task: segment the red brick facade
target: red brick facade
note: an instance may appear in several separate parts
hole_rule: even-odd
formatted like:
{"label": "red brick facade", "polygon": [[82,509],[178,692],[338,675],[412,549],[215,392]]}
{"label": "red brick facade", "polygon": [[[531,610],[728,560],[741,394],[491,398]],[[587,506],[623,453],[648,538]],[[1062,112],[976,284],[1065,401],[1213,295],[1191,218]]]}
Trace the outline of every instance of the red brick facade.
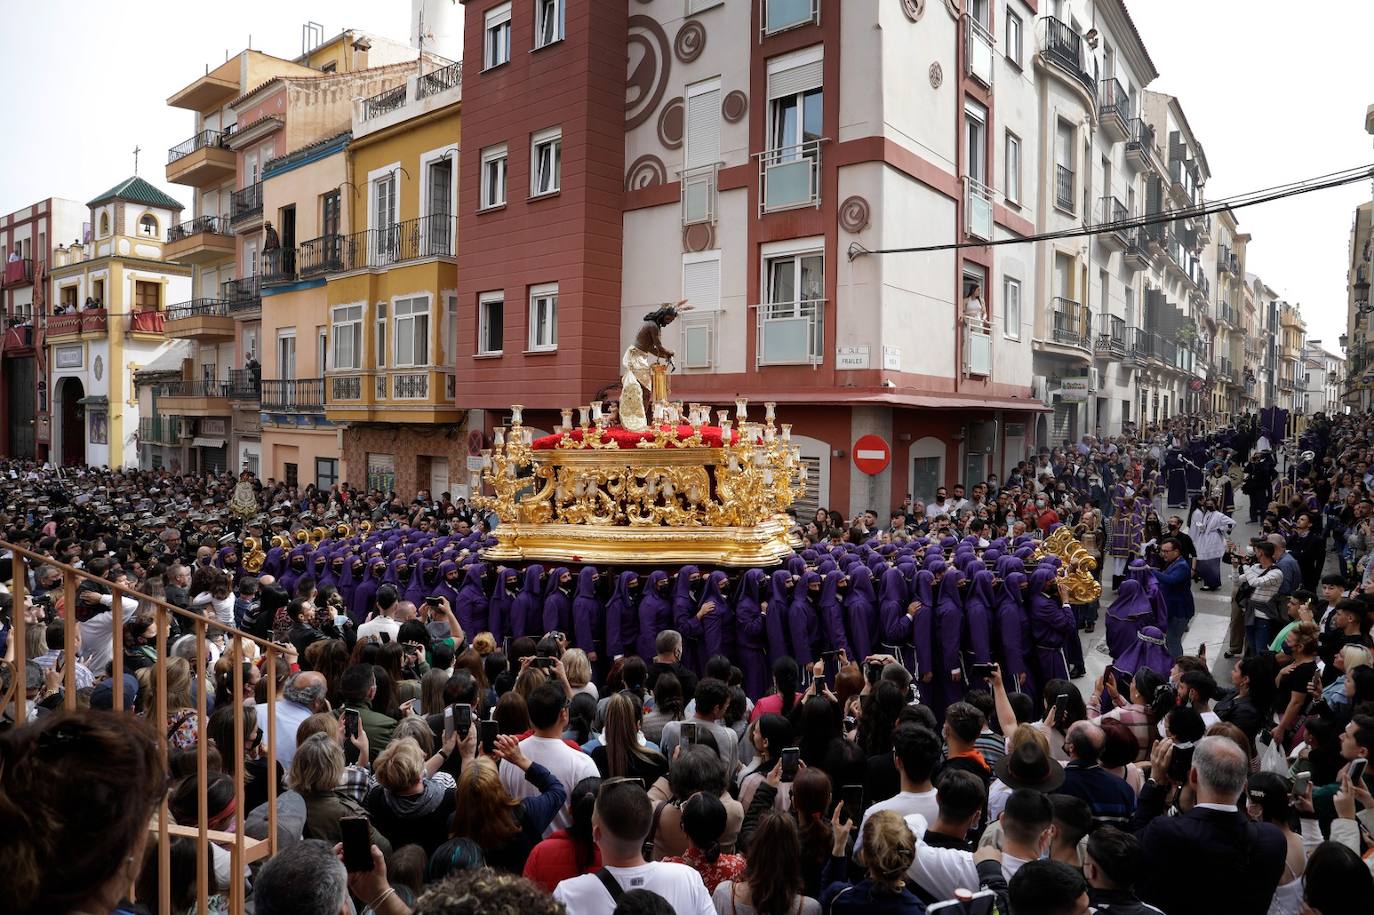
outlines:
{"label": "red brick facade", "polygon": [[[368,454],[388,454],[393,456],[395,471],[395,490],[404,499],[411,499],[418,490],[430,488],[433,457],[447,459],[450,493],[453,487],[467,480],[466,460],[467,452],[463,427],[457,424],[432,426],[415,424],[399,427],[366,424],[348,427],[343,433],[343,455],[345,468],[341,480],[360,490],[367,487]],[[440,493],[431,493],[436,499]]]}

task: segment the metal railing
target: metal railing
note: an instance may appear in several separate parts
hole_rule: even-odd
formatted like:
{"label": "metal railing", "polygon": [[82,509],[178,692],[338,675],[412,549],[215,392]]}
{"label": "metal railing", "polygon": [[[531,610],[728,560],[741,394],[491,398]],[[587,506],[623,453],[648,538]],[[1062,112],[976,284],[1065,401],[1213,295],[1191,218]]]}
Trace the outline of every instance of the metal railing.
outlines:
{"label": "metal railing", "polygon": [[307,412],[322,412],[325,403],[324,392],[325,387],[323,378],[309,378],[307,379],[266,379],[261,382],[261,393],[260,400],[261,408],[266,411]]}
{"label": "metal railing", "polygon": [[171,306],[167,309],[166,320],[174,321],[201,316],[218,316],[225,317],[229,316],[229,303],[222,298],[197,298],[187,302],[179,303]]}
{"label": "metal railing", "polygon": [[991,375],[992,361],[992,344],[991,321],[975,318],[965,319],[964,372],[968,376],[987,377]]}
{"label": "metal railing", "polygon": [[[74,617],[79,585],[89,582],[111,597],[111,613],[143,618],[156,629],[155,660],[148,676],[154,697],[150,716],[165,769],[168,763],[169,739],[167,724],[181,710],[168,707],[169,638],[174,618],[195,641],[193,658],[208,658],[210,639],[222,643],[222,652],[230,657],[231,696],[245,696],[245,663],[257,654],[265,659],[267,672],[286,667],[289,660],[280,646],[225,625],[204,614],[186,610],[134,590],[122,588],[91,573],[9,543],[0,543],[13,556],[13,598],[17,607],[26,604],[28,575],[38,566],[51,566],[60,572],[63,601],[69,615]],[[229,874],[242,875],[248,865],[277,853],[277,778],[266,778],[266,839],[251,839],[242,828],[231,833],[211,829],[207,795],[201,791],[194,824],[174,824],[168,805],[169,792],[161,792],[155,804],[148,802],[157,859],[158,911],[172,912],[171,848],[174,841],[191,841],[195,847],[195,911],[209,912],[208,898],[216,892],[211,863],[211,843],[229,852]],[[0,710],[12,704],[15,727],[24,727],[28,718],[25,693],[16,687],[25,680],[27,627],[24,613],[16,613],[10,641],[14,659],[9,663],[8,687],[0,697]],[[197,667],[192,674],[203,687],[195,690],[194,711],[198,735],[194,763],[199,785],[206,785],[209,772],[208,670]],[[80,659],[75,625],[68,625],[55,669],[62,670],[62,710],[77,714],[78,696],[76,674]],[[271,674],[265,678],[266,701],[255,706],[268,760],[275,759],[277,678]],[[125,673],[124,625],[113,624],[109,636],[113,683],[122,684]],[[235,808],[244,812],[246,765],[225,766],[232,778]],[[227,891],[229,913],[239,915],[245,911],[244,879],[230,879]],[[233,747],[247,746],[243,715],[234,715]],[[114,714],[125,713],[123,689],[117,687],[110,696]]]}
{"label": "metal railing", "polygon": [[203,130],[189,139],[170,148],[168,152],[167,164],[169,165],[203,148],[223,146],[226,133],[218,130]]}
{"label": "metal railing", "polygon": [[222,284],[223,296],[228,303],[231,311],[237,311],[248,310],[260,307],[261,301],[261,275],[256,275],[226,281]]}
{"label": "metal railing", "polygon": [[1044,27],[1041,49],[1043,57],[1071,73],[1083,86],[1091,96],[1095,96],[1093,77],[1085,71],[1083,64],[1082,38],[1070,25],[1052,16],[1044,16],[1042,20]]}
{"label": "metal railing", "polygon": [[258,181],[251,185],[232,192],[230,198],[230,221],[236,221],[257,213],[261,213],[263,204],[262,182]]}
{"label": "metal railing", "polygon": [[1142,118],[1137,117],[1130,120],[1127,127],[1126,151],[1128,155],[1135,154],[1143,160],[1147,159],[1150,151],[1155,146],[1155,135],[1153,127]]}
{"label": "metal railing", "polygon": [[296,263],[297,253],[295,248],[277,248],[261,252],[261,283],[268,284],[292,282],[296,279]]}
{"label": "metal railing", "polygon": [[361,401],[362,383],[362,375],[347,375],[331,376],[329,398],[331,403],[339,401]]}
{"label": "metal railing", "polygon": [[985,240],[991,240],[993,232],[993,190],[971,176],[965,176],[965,230],[969,235]]}
{"label": "metal railing", "polygon": [[1143,228],[1138,227],[1126,231],[1126,253],[1128,257],[1147,262],[1149,258],[1149,251],[1148,236]]}
{"label": "metal railing", "polygon": [[[456,255],[456,216],[439,213],[349,235],[323,238],[337,238],[337,251],[336,266],[326,268],[328,272],[382,267],[426,257],[451,256]],[[330,244],[317,239],[319,256],[326,259],[333,258],[335,254]]]}
{"label": "metal railing", "polygon": [[985,25],[971,15],[965,14],[965,68],[967,73],[988,87],[993,86],[994,72],[994,38]]}
{"label": "metal railing", "polygon": [[1131,119],[1130,98],[1120,83],[1116,78],[1102,79],[1099,85],[1099,119],[1104,120],[1110,117],[1116,118],[1124,130]]}
{"label": "metal railing", "polygon": [[201,233],[208,233],[224,235],[231,235],[228,218],[221,216],[203,215],[167,229],[166,243],[173,243]]}
{"label": "metal railing", "polygon": [[298,262],[301,277],[309,277],[328,272],[339,272],[342,268],[342,251],[344,236],[337,234],[329,234],[300,243]]}
{"label": "metal railing", "polygon": [[786,30],[803,25],[819,23],[820,15],[820,0],[759,0],[760,6],[761,38]]}
{"label": "metal railing", "polygon": [[759,210],[761,215],[770,212],[809,206],[820,207],[821,145],[824,139],[817,139],[795,146],[773,149],[759,154],[760,180]]}
{"label": "metal railing", "polygon": [[756,352],[756,365],[808,365],[817,366],[823,363],[825,354],[824,335],[825,299],[811,299],[791,302],[767,303],[758,305]]}
{"label": "metal railing", "polygon": [[403,84],[383,91],[363,101],[363,120],[368,120],[398,109],[405,106],[407,87]]}
{"label": "metal railing", "polygon": [[1127,337],[1127,329],[1123,318],[1105,314],[1100,316],[1098,334],[1095,345],[1095,352],[1120,357],[1126,355]]}
{"label": "metal railing", "polygon": [[429,96],[446,90],[461,85],[461,62],[455,62],[443,68],[418,77],[416,87],[416,99],[423,99]]}
{"label": "metal railing", "polygon": [[1075,212],[1074,197],[1075,174],[1073,170],[1063,165],[1056,165],[1055,178],[1055,200],[1056,206],[1069,212]]}
{"label": "metal railing", "polygon": [[1090,321],[1088,311],[1081,303],[1062,297],[1055,297],[1051,303],[1051,322],[1052,338],[1055,343],[1082,347],[1086,347],[1088,343]]}
{"label": "metal railing", "polygon": [[229,394],[229,382],[209,379],[183,379],[175,381],[161,383],[158,387],[161,396],[204,397],[227,398]]}
{"label": "metal railing", "polygon": [[[1131,218],[1131,214],[1123,202],[1115,196],[1105,196],[1100,198],[1098,204],[1099,226],[1106,226],[1110,230],[1112,226],[1117,226]],[[1115,228],[1116,233],[1124,234],[1129,230],[1122,228]]]}
{"label": "metal railing", "polygon": [[3,286],[7,287],[32,283],[34,279],[35,272],[34,267],[35,263],[33,258],[21,258],[5,262],[3,273]]}
{"label": "metal railing", "polygon": [[255,372],[248,369],[231,369],[229,373],[229,384],[228,395],[230,399],[239,400],[258,400],[260,396],[262,383],[259,372]]}
{"label": "metal railing", "polygon": [[1141,328],[1135,327],[1126,327],[1126,357],[1135,360],[1141,360],[1157,356],[1157,339],[1155,335]]}
{"label": "metal railing", "polygon": [[395,400],[423,400],[429,397],[429,372],[412,372],[395,374],[391,376],[391,398]]}
{"label": "metal railing", "polygon": [[682,226],[704,223],[715,223],[717,216],[717,200],[718,164],[685,170],[681,176],[681,192]]}

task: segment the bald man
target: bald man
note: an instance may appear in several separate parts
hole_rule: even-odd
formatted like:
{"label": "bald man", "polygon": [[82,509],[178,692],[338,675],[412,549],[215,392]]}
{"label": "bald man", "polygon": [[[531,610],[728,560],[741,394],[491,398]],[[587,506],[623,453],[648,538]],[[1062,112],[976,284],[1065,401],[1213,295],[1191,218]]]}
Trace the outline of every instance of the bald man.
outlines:
{"label": "bald man", "polygon": [[276,703],[276,745],[274,749],[275,757],[285,770],[289,770],[297,747],[296,735],[300,724],[312,714],[328,711],[330,707],[326,697],[328,683],[322,674],[312,671],[303,671],[292,675],[287,679],[282,696]]}

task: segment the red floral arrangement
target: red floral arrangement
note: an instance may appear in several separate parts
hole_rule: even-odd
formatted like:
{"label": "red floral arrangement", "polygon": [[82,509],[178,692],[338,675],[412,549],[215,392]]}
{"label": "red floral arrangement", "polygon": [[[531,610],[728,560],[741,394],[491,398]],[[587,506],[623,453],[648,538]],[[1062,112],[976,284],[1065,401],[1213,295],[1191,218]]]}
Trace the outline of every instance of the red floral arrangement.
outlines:
{"label": "red floral arrangement", "polygon": [[[654,432],[650,430],[634,432],[617,427],[603,429],[601,436],[602,440],[613,442],[621,449],[634,449],[641,442],[654,440]],[[702,447],[722,447],[722,429],[718,426],[701,426]],[[531,446],[534,451],[555,449],[563,439],[563,434],[557,433],[535,439]],[[694,434],[691,426],[683,424],[674,427],[675,438],[682,440],[688,439]],[[575,428],[568,434],[572,440],[579,443],[583,442],[583,429]],[[737,443],[739,439],[738,430],[732,429],[730,434],[731,444]],[[676,443],[670,441],[667,447],[679,447]]]}

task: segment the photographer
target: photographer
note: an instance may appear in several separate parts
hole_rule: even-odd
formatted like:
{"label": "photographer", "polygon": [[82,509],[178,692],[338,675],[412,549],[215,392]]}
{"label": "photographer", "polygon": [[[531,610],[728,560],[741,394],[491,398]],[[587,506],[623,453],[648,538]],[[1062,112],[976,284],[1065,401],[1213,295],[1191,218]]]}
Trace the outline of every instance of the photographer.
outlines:
{"label": "photographer", "polygon": [[1234,580],[1238,591],[1248,590],[1248,597],[1244,597],[1244,625],[1246,637],[1246,650],[1257,655],[1267,650],[1278,616],[1275,602],[1283,581],[1283,573],[1275,563],[1275,546],[1271,543],[1261,540],[1253,543],[1254,562],[1241,562],[1234,554],[1234,544],[1230,544]]}

